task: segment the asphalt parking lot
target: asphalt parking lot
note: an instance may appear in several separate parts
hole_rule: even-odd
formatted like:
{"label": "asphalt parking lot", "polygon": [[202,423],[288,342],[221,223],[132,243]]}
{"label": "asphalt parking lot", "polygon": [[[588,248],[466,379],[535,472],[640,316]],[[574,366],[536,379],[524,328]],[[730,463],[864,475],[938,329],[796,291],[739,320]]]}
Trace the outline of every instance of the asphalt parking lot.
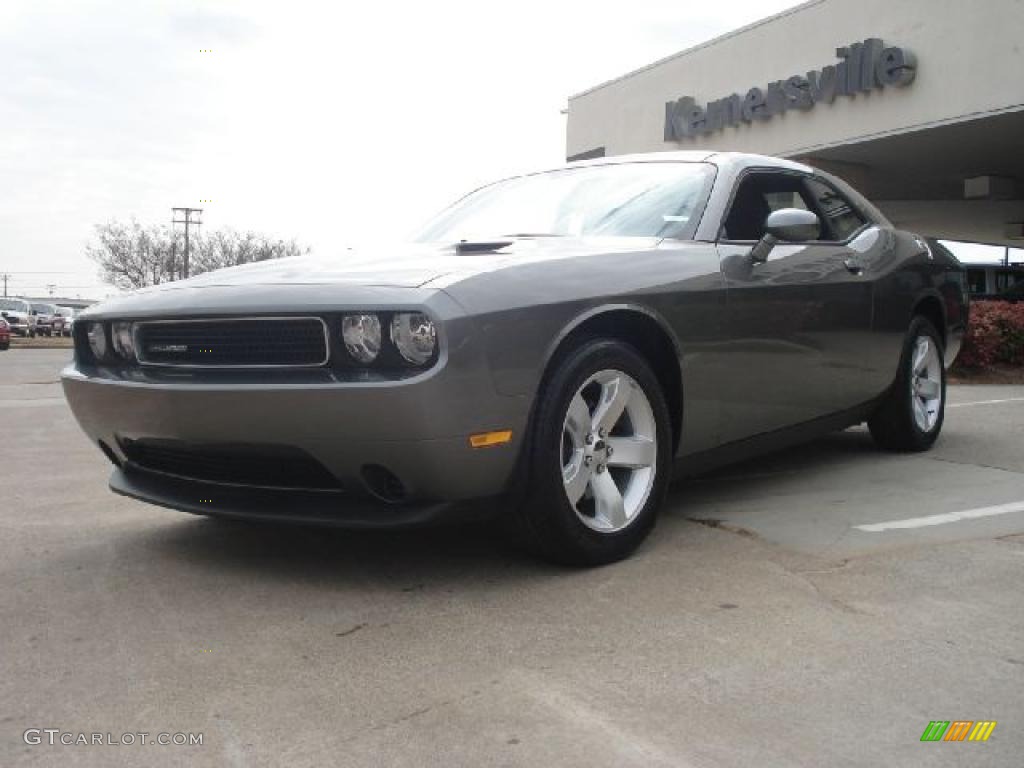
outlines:
{"label": "asphalt parking lot", "polygon": [[[523,558],[483,530],[366,534],[233,524],[201,519],[113,496],[106,490],[107,462],[79,431],[62,399],[56,375],[69,353],[58,349],[0,353],[0,416],[5,454],[0,476],[0,654],[0,765],[385,766],[1019,766],[1024,738],[1024,387],[954,387],[940,444],[927,455],[895,456],[877,451],[859,428],[680,485],[652,540],[630,561],[590,572],[558,569]],[[203,746],[56,746],[24,744],[28,727],[75,733],[203,732]],[[931,720],[996,720],[998,725],[987,743],[921,743],[920,736]]]}

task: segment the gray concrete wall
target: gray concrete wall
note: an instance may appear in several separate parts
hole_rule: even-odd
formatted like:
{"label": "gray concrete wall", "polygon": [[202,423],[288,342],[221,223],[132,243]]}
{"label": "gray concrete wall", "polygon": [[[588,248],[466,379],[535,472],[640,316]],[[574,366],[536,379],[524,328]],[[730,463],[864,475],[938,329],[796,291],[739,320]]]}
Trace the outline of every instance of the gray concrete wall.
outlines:
{"label": "gray concrete wall", "polygon": [[[607,154],[709,148],[786,155],[804,154],[819,149],[1024,107],[1024,0],[816,0],[570,98],[567,128],[567,156],[604,146]],[[805,112],[790,110],[767,121],[743,124],[682,142],[664,142],[665,103],[688,94],[701,104],[774,81],[836,63],[835,48],[871,37],[881,38],[887,45],[909,48],[917,57],[918,69],[915,81],[905,88],[891,87],[852,97],[838,96],[832,104],[820,104]]]}
{"label": "gray concrete wall", "polygon": [[1009,246],[1021,247],[1021,241],[1008,241],[999,239],[1009,221],[1024,222],[1024,201],[956,200],[937,201],[877,201],[877,205],[895,226],[927,236],[953,240],[987,243],[1003,242]]}

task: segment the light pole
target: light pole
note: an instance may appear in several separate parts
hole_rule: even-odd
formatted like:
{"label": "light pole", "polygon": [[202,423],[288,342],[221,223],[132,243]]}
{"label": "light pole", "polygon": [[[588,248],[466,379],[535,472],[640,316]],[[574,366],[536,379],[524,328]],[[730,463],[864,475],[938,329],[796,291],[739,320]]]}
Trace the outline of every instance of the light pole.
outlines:
{"label": "light pole", "polygon": [[183,270],[183,278],[187,279],[189,276],[190,260],[190,225],[195,224],[197,227],[201,225],[202,208],[180,207],[173,207],[172,212],[172,244],[174,240],[173,224],[184,224],[184,232],[185,236],[184,245]]}

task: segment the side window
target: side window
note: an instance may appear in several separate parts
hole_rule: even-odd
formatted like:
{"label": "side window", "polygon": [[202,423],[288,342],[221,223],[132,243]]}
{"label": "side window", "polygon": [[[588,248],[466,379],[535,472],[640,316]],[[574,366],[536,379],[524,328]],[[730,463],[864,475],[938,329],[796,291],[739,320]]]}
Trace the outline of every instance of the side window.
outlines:
{"label": "side window", "polygon": [[752,172],[742,178],[722,227],[722,237],[729,240],[746,241],[758,241],[764,234],[764,224],[767,217],[773,211],[785,208],[811,209],[799,177],[794,174],[766,172]]}
{"label": "side window", "polygon": [[845,240],[865,224],[865,220],[835,188],[818,179],[806,179],[806,186],[819,215],[823,220],[823,230],[822,237],[830,240],[841,241]]}

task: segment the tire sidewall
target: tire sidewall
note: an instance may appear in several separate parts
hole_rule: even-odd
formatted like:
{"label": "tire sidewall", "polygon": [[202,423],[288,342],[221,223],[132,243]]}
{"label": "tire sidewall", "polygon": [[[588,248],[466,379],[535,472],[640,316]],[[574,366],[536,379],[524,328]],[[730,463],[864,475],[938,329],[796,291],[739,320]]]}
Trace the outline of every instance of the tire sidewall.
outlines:
{"label": "tire sidewall", "polygon": [[[669,484],[672,462],[672,430],[666,402],[658,380],[643,357],[630,345],[614,340],[597,339],[584,342],[563,358],[541,390],[540,406],[537,410],[530,461],[530,491],[525,502],[537,536],[550,541],[556,548],[558,559],[585,564],[599,564],[621,559],[634,550],[653,528]],[[604,369],[618,370],[633,378],[645,393],[655,418],[657,442],[654,483],[643,507],[625,529],[612,533],[596,532],[581,521],[565,494],[561,472],[561,443],[564,422],[570,402],[589,377]]]}

